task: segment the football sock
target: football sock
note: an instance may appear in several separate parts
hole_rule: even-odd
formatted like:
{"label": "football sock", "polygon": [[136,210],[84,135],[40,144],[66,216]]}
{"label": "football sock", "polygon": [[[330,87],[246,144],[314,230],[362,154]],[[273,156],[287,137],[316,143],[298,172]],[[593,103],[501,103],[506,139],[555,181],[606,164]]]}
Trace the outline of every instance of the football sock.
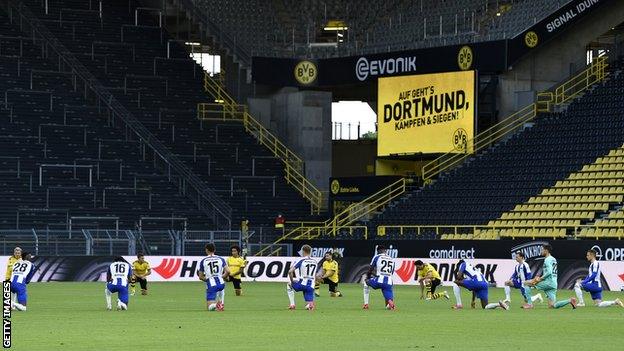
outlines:
{"label": "football sock", "polygon": [[556,309],[563,307],[569,304],[570,304],[570,299],[568,299],[564,300],[555,302],[554,307]]}
{"label": "football sock", "polygon": [[26,311],[27,307],[23,305],[16,302],[14,302],[13,305],[17,310],[22,311]]}
{"label": "football sock", "polygon": [[574,289],[575,292],[579,303],[584,304],[583,292],[582,292],[580,284],[576,283],[578,284],[575,284]]}
{"label": "football sock", "polygon": [[520,290],[524,300],[526,303],[530,303],[531,299],[530,292],[530,287],[523,285],[522,285]]}
{"label": "football sock", "polygon": [[511,299],[510,295],[511,293],[511,288],[505,284],[504,289],[506,300],[510,301]]}
{"label": "football sock", "polygon": [[596,306],[601,307],[608,307],[616,305],[616,302],[614,301],[602,301]]}
{"label": "football sock", "polygon": [[363,294],[364,304],[368,305],[369,303],[370,289],[368,285],[364,285],[363,288]]}
{"label": "football sock", "polygon": [[112,308],[111,297],[112,294],[111,293],[106,287],[105,290],[105,299],[106,297],[107,308]]}
{"label": "football sock", "polygon": [[225,290],[220,290],[222,291],[218,291],[216,295],[217,301],[222,302],[220,303],[224,304],[224,300]]}
{"label": "football sock", "polygon": [[495,309],[499,307],[500,307],[499,303],[490,303],[485,306],[485,309]]}
{"label": "football sock", "polygon": [[287,293],[290,304],[291,305],[295,305],[295,300],[294,291],[290,285],[291,284],[287,284]]}
{"label": "football sock", "polygon": [[537,299],[538,301],[539,295],[540,294],[536,294],[536,295],[531,296],[530,301],[531,299],[531,303],[536,301]]}
{"label": "football sock", "polygon": [[434,294],[430,294],[430,298],[434,300],[435,300],[443,296],[443,294],[439,293],[432,293]]}
{"label": "football sock", "polygon": [[453,291],[455,296],[456,301],[456,305],[462,305],[461,296],[461,291],[459,286],[458,285],[454,285],[453,287]]}

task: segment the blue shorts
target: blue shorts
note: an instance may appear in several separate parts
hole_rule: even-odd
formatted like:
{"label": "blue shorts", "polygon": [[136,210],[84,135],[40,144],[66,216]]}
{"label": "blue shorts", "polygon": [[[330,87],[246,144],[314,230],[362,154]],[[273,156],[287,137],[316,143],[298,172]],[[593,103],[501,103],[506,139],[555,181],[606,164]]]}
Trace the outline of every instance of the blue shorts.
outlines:
{"label": "blue shorts", "polygon": [[309,285],[304,285],[299,282],[293,282],[291,285],[293,289],[294,290],[298,292],[303,292],[304,296],[304,300],[307,302],[313,302],[314,300],[314,287]]}
{"label": "blue shorts", "polygon": [[366,284],[372,288],[378,290],[376,289],[381,289],[384,297],[386,301],[389,300],[393,300],[393,285],[379,282],[376,279],[373,278],[366,280]]}
{"label": "blue shorts", "polygon": [[592,298],[592,300],[602,300],[602,294],[603,288],[596,283],[584,283],[586,284],[581,284],[582,289],[590,293]]}
{"label": "blue shorts", "polygon": [[11,282],[10,286],[11,292],[17,294],[17,301],[18,303],[23,305],[27,303],[27,291],[26,284],[20,283],[15,283]]}
{"label": "blue shorts", "polygon": [[128,286],[120,285],[115,285],[111,283],[107,283],[107,289],[112,293],[118,293],[118,299],[125,304],[128,304],[129,300],[128,295]]}
{"label": "blue shorts", "polygon": [[469,279],[464,279],[463,282],[464,287],[470,291],[474,292],[476,297],[480,299],[481,300],[488,300],[488,283],[484,281],[477,281]]}
{"label": "blue shorts", "polygon": [[215,301],[217,292],[224,290],[226,284],[222,283],[221,284],[210,286],[207,285],[206,294],[206,301]]}
{"label": "blue shorts", "polygon": [[522,289],[522,282],[519,280],[513,280],[512,283],[513,283],[513,287],[516,289]]}

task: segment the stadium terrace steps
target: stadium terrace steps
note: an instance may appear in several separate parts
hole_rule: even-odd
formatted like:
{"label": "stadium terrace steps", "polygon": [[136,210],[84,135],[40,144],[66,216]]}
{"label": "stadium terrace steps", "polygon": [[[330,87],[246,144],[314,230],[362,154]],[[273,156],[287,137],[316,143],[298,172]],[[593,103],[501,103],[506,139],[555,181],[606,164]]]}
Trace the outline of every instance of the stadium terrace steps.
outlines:
{"label": "stadium terrace steps", "polygon": [[[140,16],[141,26],[134,27],[134,9],[129,13],[128,4],[103,3],[102,23],[85,19],[79,16],[68,18],[69,22],[61,24],[54,22],[63,8],[84,9],[86,5],[82,2],[65,0],[52,3],[49,16],[45,14],[39,2],[32,0],[27,3],[32,12],[45,21],[46,25],[64,44],[109,90],[128,109],[175,154],[215,190],[217,194],[234,208],[233,227],[237,227],[243,217],[250,219],[250,226],[273,227],[273,220],[278,213],[282,213],[287,219],[316,218],[310,216],[310,204],[285,182],[282,164],[258,143],[239,122],[217,121],[198,121],[197,116],[197,103],[206,101],[203,85],[203,70],[189,56],[184,47],[157,27],[157,20],[146,15]],[[102,143],[101,157],[118,158],[116,151],[108,151],[109,147],[117,148],[110,143]],[[129,143],[124,147],[131,155],[140,151]],[[136,2],[131,1],[131,7],[138,6]]]}
{"label": "stadium terrace steps", "polygon": [[[624,148],[624,124],[619,117],[620,111],[624,106],[624,77],[612,74],[612,78],[573,102],[565,112],[539,116],[532,127],[525,129],[461,166],[443,175],[432,185],[413,192],[385,210],[371,225],[478,225],[484,230],[475,233],[475,238],[514,237],[546,237],[557,238],[573,234],[575,226],[578,232],[624,200]],[[487,225],[500,227],[514,225],[515,229],[488,230]],[[473,230],[468,228],[457,235],[473,234]],[[571,226],[568,230],[552,229],[557,226]],[[392,237],[397,235],[387,229],[386,235]],[[607,235],[614,235],[610,228]],[[551,228],[531,228],[537,226]]]}
{"label": "stadium terrace steps", "polygon": [[[234,40],[236,44],[255,56],[280,57],[312,57],[319,58],[394,51],[510,38],[557,10],[568,1],[562,0],[524,0],[502,3],[495,1],[473,0],[458,0],[452,1],[424,0],[417,2],[396,0],[392,1],[373,1],[364,6],[357,0],[346,0],[329,2],[317,0],[298,1],[276,0],[271,1],[253,0],[203,0],[193,2],[198,10],[207,15],[210,21]],[[321,29],[327,24],[329,18],[342,20],[348,28],[348,40],[335,47],[328,46],[308,47],[308,42],[323,42]]]}
{"label": "stadium terrace steps", "polygon": [[[0,194],[3,200],[0,204],[0,228],[67,229],[69,217],[82,216],[118,216],[120,228],[134,229],[141,216],[188,217],[188,229],[210,229],[213,224],[162,175],[148,162],[143,161],[138,143],[126,140],[120,131],[108,126],[106,117],[99,114],[97,107],[87,105],[80,93],[74,91],[73,84],[67,73],[58,71],[58,64],[42,59],[40,43],[29,38],[5,40],[8,35],[20,37],[4,14],[0,12],[0,41],[2,49],[0,53],[0,94],[7,99],[0,107]],[[114,223],[98,223],[95,219],[92,223],[81,223],[83,228],[114,227]],[[87,169],[91,169],[91,187]],[[62,168],[54,165],[68,165]]]}

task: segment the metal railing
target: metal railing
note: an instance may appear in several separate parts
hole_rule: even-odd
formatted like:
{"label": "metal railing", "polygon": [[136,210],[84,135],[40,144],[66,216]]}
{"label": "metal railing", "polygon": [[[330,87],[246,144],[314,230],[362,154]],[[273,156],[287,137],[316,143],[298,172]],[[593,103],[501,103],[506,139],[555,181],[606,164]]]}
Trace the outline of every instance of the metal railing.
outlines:
{"label": "metal railing", "polygon": [[[38,37],[43,39],[46,54],[58,56],[59,70],[64,67],[71,72],[74,80],[80,80],[82,86],[75,89],[86,97],[85,98],[94,100],[99,109],[104,108],[108,111],[108,117],[111,124],[134,134],[141,144],[147,147],[153,156],[154,166],[168,176],[170,181],[181,188],[181,192],[190,198],[196,203],[198,208],[212,218],[216,226],[223,228],[231,228],[232,207],[224,201],[181,161],[154,135],[128,111],[70,51],[52,34],[30,10],[20,2],[10,0],[6,2],[11,20],[19,22],[23,32],[33,37]],[[180,178],[178,183],[176,176]]]}
{"label": "metal railing", "polygon": [[422,176],[425,184],[430,183],[434,177],[457,166],[473,155],[510,136],[536,117],[538,112],[552,112],[554,108],[570,101],[585,91],[593,85],[604,80],[607,74],[607,57],[603,56],[595,59],[586,69],[557,86],[553,92],[538,93],[536,102],[525,107],[486,130],[482,132],[467,142],[463,150],[454,149],[444,154],[423,166],[422,171]]}
{"label": "metal railing", "polygon": [[231,246],[234,245],[242,246],[242,233],[238,230],[226,230],[222,231],[190,231],[180,232],[182,249],[181,255],[205,255],[205,245],[210,242],[216,245],[217,253],[229,255]]}
{"label": "metal railing", "polygon": [[[575,238],[624,238],[624,228],[620,225],[577,225],[573,226],[557,225],[532,225],[528,224],[523,226],[519,225],[383,225],[376,227],[377,238],[392,236],[396,238],[404,237],[412,239],[422,236],[427,237],[433,235],[438,239],[467,240],[497,240],[501,238],[519,239],[526,238],[550,238],[554,239]],[[613,234],[604,234],[603,231],[616,232]]]}
{"label": "metal railing", "polygon": [[305,169],[303,160],[285,145],[272,133],[248,113],[248,109],[246,105],[239,105],[225,90],[225,88],[206,73],[204,75],[204,89],[221,103],[200,103],[197,107],[197,115],[199,120],[212,120],[233,121],[242,122],[246,131],[253,136],[277,158],[283,162],[285,169],[285,180],[290,184],[306,199],[311,203],[311,213],[318,214],[325,206],[325,201],[321,191],[305,177]]}
{"label": "metal railing", "polygon": [[[366,240],[368,237],[368,228],[363,225],[355,225],[353,224],[371,213],[378,211],[405,192],[408,181],[404,178],[401,179],[380,190],[378,192],[359,202],[352,204],[331,218],[323,222],[288,222],[296,225],[294,228],[290,227],[286,233],[273,243],[278,244],[287,239],[302,240],[308,240],[317,238],[323,236],[335,237],[337,235],[344,234],[352,236],[360,232]],[[259,255],[266,253],[266,251],[259,251]]]}
{"label": "metal railing", "polygon": [[286,256],[288,257],[293,256],[293,244],[287,244],[283,243],[281,244],[249,244],[248,247],[249,251],[249,255],[256,256]]}

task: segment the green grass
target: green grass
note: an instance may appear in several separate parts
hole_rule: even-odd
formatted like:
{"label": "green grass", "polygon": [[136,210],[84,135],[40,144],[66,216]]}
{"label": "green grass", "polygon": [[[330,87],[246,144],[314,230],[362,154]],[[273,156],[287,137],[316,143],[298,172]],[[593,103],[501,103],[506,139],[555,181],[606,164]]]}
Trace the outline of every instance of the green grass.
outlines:
{"label": "green grass", "polygon": [[[28,312],[12,312],[13,349],[20,350],[198,350],[300,350],[306,349],[357,350],[459,350],[496,350],[516,348],[540,350],[577,350],[584,349],[621,350],[624,331],[624,309],[615,307],[602,309],[591,307],[573,309],[548,310],[544,304],[528,311],[519,309],[520,295],[514,290],[511,311],[451,310],[449,300],[420,301],[418,287],[395,287],[396,311],[384,311],[380,291],[371,291],[371,310],[363,311],[361,286],[353,284],[340,285],[345,298],[328,298],[325,284],[322,295],[317,301],[317,311],[304,311],[301,293],[297,295],[298,311],[288,311],[284,284],[260,283],[244,283],[244,296],[236,298],[230,285],[226,290],[225,312],[206,312],[203,285],[199,283],[151,283],[149,296],[131,296],[129,311],[105,311],[104,283],[34,283],[29,286]],[[490,300],[502,298],[502,289],[491,289]],[[623,294],[607,293],[604,299],[612,299]],[[567,291],[559,291],[560,298],[573,295]],[[463,297],[465,306],[470,298],[466,291]]]}

